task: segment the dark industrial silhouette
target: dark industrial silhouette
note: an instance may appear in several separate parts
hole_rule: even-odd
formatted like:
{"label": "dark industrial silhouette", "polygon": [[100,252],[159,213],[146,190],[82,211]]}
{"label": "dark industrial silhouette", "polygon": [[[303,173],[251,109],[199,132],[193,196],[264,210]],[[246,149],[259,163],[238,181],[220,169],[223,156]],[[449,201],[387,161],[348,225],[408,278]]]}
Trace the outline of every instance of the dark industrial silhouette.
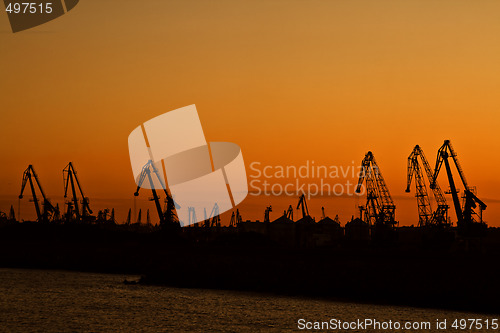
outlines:
{"label": "dark industrial silhouette", "polygon": [[[17,223],[12,206],[9,215],[0,212],[0,266],[52,268],[113,272],[132,272],[145,275],[140,283],[188,287],[268,291],[281,293],[343,298],[353,300],[499,312],[500,287],[483,281],[492,281],[500,272],[494,263],[500,253],[500,228],[487,228],[481,213],[487,207],[477,196],[474,188],[469,186],[450,142],[446,141],[438,152],[436,167],[432,170],[421,148],[417,144],[408,158],[407,193],[415,180],[419,222],[418,227],[399,226],[394,214],[396,208],[372,151],[368,152],[362,161],[356,192],[361,193],[362,184],[366,184],[366,204],[359,207],[361,215],[342,225],[337,214],[333,220],[327,216],[323,206],[319,223],[310,213],[305,193],[300,194],[296,206],[290,205],[278,218],[271,220],[272,206],[265,207],[263,221],[244,221],[239,209],[234,210],[227,226],[222,225],[218,205],[214,205],[210,213],[204,212],[204,221],[181,229],[175,213],[176,204],[165,185],[161,186],[165,194],[164,207],[154,185],[162,182],[159,172],[150,161],[143,167],[134,196],[138,196],[141,185],[149,182],[160,225],[152,226],[148,209],[144,225],[142,210],[134,217],[130,208],[125,224],[115,224],[114,209],[103,209],[94,217],[72,163],[64,168],[64,192],[69,198],[65,215],[60,217],[58,206],[53,206],[45,195],[37,175],[31,165],[24,171],[20,199],[29,183],[38,220]],[[457,218],[456,228],[450,221],[446,200],[436,180],[444,162]],[[451,156],[464,186],[462,206],[451,171]],[[431,206],[425,178],[428,182],[438,205],[434,211]],[[190,222],[197,221],[194,209],[188,209]],[[300,210],[299,220],[294,220],[294,209]],[[371,283],[366,284],[366,276],[371,276]],[[464,279],[468,281],[467,288],[462,287]]]}

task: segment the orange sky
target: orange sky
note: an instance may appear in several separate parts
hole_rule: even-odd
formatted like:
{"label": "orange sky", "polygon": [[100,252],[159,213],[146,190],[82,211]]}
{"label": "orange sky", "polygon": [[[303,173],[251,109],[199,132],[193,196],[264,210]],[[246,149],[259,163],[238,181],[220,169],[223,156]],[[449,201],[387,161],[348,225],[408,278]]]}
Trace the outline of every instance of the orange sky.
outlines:
{"label": "orange sky", "polygon": [[[444,139],[451,139],[470,184],[477,186],[479,196],[489,204],[485,217],[491,225],[498,225],[500,176],[495,172],[500,156],[494,152],[500,141],[497,128],[499,123],[500,53],[500,3],[496,1],[326,1],[272,1],[107,1],[85,0],[63,17],[27,31],[12,34],[5,14],[0,15],[0,74],[1,108],[0,154],[3,161],[0,176],[0,195],[5,198],[3,211],[10,197],[16,205],[22,172],[29,163],[34,164],[49,196],[62,196],[62,169],[70,160],[74,162],[88,196],[96,199],[130,199],[135,186],[128,158],[127,136],[136,126],[161,113],[190,104],[197,105],[207,140],[235,142],[240,145],[247,165],[254,161],[272,165],[302,165],[307,159],[326,165],[358,165],[368,149],[373,151],[397,204],[409,208],[401,212],[406,224],[417,223],[415,198],[404,193],[406,178],[406,160],[415,144],[420,144],[433,165],[436,152]],[[349,203],[342,214],[347,218],[355,213],[355,203]],[[255,218],[262,219],[264,203]]]}

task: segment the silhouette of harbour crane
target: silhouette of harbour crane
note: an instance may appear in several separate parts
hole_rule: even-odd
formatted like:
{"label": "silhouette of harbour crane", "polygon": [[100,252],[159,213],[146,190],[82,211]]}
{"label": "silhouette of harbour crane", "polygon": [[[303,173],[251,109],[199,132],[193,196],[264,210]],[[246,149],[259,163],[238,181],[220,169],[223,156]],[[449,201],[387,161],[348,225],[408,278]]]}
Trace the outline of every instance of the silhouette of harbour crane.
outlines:
{"label": "silhouette of harbour crane", "polygon": [[107,208],[98,211],[96,222],[99,223],[109,223],[114,224],[116,223],[115,216],[114,207],[111,211]]}
{"label": "silhouette of harbour crane", "polygon": [[268,206],[267,208],[266,206],[264,220],[265,223],[269,223],[270,221],[270,212],[272,212],[272,206]]}
{"label": "silhouette of harbour crane", "polygon": [[360,193],[363,182],[366,181],[366,187],[367,201],[365,207],[365,221],[371,225],[378,226],[380,225],[394,227],[397,223],[395,220],[395,206],[390,194],[387,186],[373,155],[372,151],[368,151],[361,163],[361,170],[358,182],[355,192]]}
{"label": "silhouette of harbour crane", "polygon": [[[66,216],[66,221],[83,222],[87,223],[90,222],[95,221],[95,217],[91,215],[93,213],[89,205],[89,198],[85,196],[74,168],[72,162],[68,162],[70,163],[63,169],[63,178],[65,190],[64,193],[64,198],[67,198],[68,194],[68,191],[71,187],[71,199],[66,203],[67,207]],[[82,198],[80,202],[78,196],[78,192]],[[80,211],[79,203],[82,205],[81,212]]]}
{"label": "silhouette of harbour crane", "polygon": [[284,212],[284,216],[288,219],[292,221],[293,221],[293,215],[294,211],[292,206],[290,204],[287,211],[286,209]]}
{"label": "silhouette of harbour crane", "polygon": [[[32,200],[34,204],[36,212],[38,222],[50,222],[55,221],[60,219],[60,214],[58,206],[54,207],[50,202],[50,200],[46,197],[37,175],[32,165],[29,165],[27,169],[24,171],[23,176],[21,190],[19,197],[22,200],[25,187],[29,183],[32,195]],[[42,207],[40,207],[39,199],[36,193],[36,188],[38,188],[42,198]]]}
{"label": "silhouette of harbour crane", "polygon": [[305,194],[302,194],[299,199],[299,201],[296,208],[298,210],[300,207],[302,210],[302,218],[310,217],[307,205],[307,203],[305,198]]}
{"label": "silhouette of harbour crane", "polygon": [[[472,235],[483,230],[486,226],[482,219],[482,211],[486,209],[487,205],[476,196],[475,189],[469,186],[462,168],[458,160],[457,155],[452,146],[450,140],[445,140],[443,144],[438,150],[435,168],[431,184],[431,188],[437,187],[437,179],[443,163],[444,163],[446,170],[451,193],[457,218],[457,226],[463,234]],[[461,207],[458,195],[458,191],[455,184],[449,160],[450,156],[452,158],[461,180],[464,187],[463,202],[463,206]],[[479,206],[479,214],[474,210]]]}
{"label": "silhouette of harbour crane", "polygon": [[437,205],[436,211],[432,212],[432,207],[428,195],[423,173],[419,161],[419,156],[422,163],[429,182],[432,185],[433,183],[433,172],[420,146],[416,145],[408,158],[407,177],[407,186],[405,192],[409,193],[412,180],[415,177],[416,194],[419,217],[419,226],[429,226],[433,225],[438,226],[448,226],[448,206],[444,195],[437,181],[431,186]]}
{"label": "silhouette of harbour crane", "polygon": [[[158,170],[154,165],[150,159],[144,166],[139,176],[138,185],[134,196],[138,196],[141,187],[146,179],[149,182],[156,208],[159,218],[160,223],[160,227],[165,227],[171,225],[180,226],[175,210],[175,208],[180,208],[174,201],[166,188],[166,186],[159,174]],[[162,209],[159,196],[158,195],[155,188],[155,184],[153,180],[153,175],[159,181],[160,185],[164,192],[166,196],[166,207],[165,211]]]}
{"label": "silhouette of harbour crane", "polygon": [[217,203],[215,203],[209,216],[206,222],[206,226],[211,228],[214,227],[220,227],[220,217],[219,208]]}
{"label": "silhouette of harbour crane", "polygon": [[242,221],[242,218],[239,212],[239,209],[237,209],[235,214],[234,210],[233,213],[232,213],[229,226],[232,227],[237,227],[239,223],[243,222]]}

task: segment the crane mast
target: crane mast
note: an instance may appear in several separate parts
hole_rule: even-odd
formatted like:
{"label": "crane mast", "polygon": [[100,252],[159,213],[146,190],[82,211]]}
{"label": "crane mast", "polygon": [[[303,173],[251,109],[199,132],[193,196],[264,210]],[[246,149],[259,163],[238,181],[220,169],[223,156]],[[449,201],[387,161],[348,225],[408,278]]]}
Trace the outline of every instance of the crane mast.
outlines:
{"label": "crane mast", "polygon": [[[29,165],[27,169],[24,171],[23,176],[21,190],[19,197],[19,199],[23,199],[23,194],[27,183],[29,183],[36,212],[38,222],[46,222],[53,221],[59,218],[59,210],[57,206],[55,207],[51,204],[47,197],[46,197],[37,175],[32,165]],[[36,189],[37,187],[43,199],[42,205],[43,211],[40,206],[39,199],[36,193]]]}
{"label": "crane mast", "polygon": [[[482,217],[482,211],[486,209],[486,204],[478,198],[474,192],[474,189],[468,185],[464,172],[458,160],[457,155],[453,148],[449,140],[445,140],[443,144],[438,151],[436,162],[431,184],[431,188],[437,187],[437,178],[444,162],[450,187],[450,190],[453,200],[455,211],[457,218],[457,227],[468,230],[474,223],[483,224]],[[452,158],[461,180],[464,187],[464,202],[463,207],[461,207],[456,186],[453,177],[449,160],[450,156]],[[474,211],[478,204],[479,206],[479,214]],[[475,220],[474,216],[478,216],[479,221]]]}
{"label": "crane mast", "polygon": [[417,205],[418,203],[419,219],[419,226],[440,225],[446,225],[449,207],[438,183],[437,182],[431,187],[434,196],[437,203],[437,207],[436,211],[432,212],[432,208],[429,199],[426,187],[422,170],[418,158],[420,157],[422,163],[429,182],[432,186],[433,180],[433,172],[420,146],[416,145],[408,158],[407,187],[405,191],[410,193],[410,187],[413,176],[415,178]]}
{"label": "crane mast", "polygon": [[360,193],[363,182],[366,181],[366,186],[367,200],[365,208],[365,220],[371,225],[380,225],[393,226],[398,223],[395,220],[395,206],[383,177],[371,151],[369,151],[365,156],[361,163],[361,170],[355,193]]}

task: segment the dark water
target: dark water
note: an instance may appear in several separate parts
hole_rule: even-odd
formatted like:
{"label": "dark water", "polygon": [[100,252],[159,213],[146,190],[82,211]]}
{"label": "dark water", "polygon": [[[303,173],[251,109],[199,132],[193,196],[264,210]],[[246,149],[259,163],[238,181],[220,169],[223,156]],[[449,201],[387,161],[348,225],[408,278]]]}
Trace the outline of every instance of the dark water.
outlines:
{"label": "dark water", "polygon": [[[180,289],[152,286],[126,285],[122,282],[126,276],[117,275],[38,270],[0,269],[0,331],[5,332],[71,332],[80,331],[103,332],[155,332],[160,331],[183,332],[235,332],[298,331],[298,319],[303,318],[309,321],[328,321],[333,318],[347,321],[370,318],[380,321],[428,321],[435,325],[436,319],[448,319],[448,327],[453,319],[488,318],[482,315],[450,311],[418,309],[407,307],[379,306],[256,294],[238,292],[191,289]],[[361,332],[379,331],[365,328],[351,332]],[[495,330],[467,330],[462,331],[491,332]]]}

